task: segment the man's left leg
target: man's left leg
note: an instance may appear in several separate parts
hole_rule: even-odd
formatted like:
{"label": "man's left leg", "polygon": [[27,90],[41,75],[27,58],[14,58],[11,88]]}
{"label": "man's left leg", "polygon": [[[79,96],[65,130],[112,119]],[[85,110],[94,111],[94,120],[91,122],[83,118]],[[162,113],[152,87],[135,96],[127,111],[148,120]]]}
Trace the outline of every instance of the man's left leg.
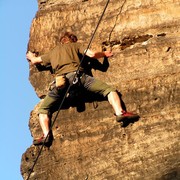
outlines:
{"label": "man's left leg", "polygon": [[116,117],[116,121],[119,122],[120,122],[126,119],[136,119],[140,117],[136,114],[134,114],[130,112],[128,112],[122,109],[121,102],[119,96],[117,92],[112,91],[107,95],[109,103],[111,104],[115,112]]}
{"label": "man's left leg", "polygon": [[113,108],[116,116],[121,115],[123,111],[120,100],[119,96],[116,91],[111,91],[107,96],[109,102]]}
{"label": "man's left leg", "polygon": [[85,79],[83,84],[86,89],[95,93],[98,93],[104,96],[105,97],[107,97],[109,102],[112,106],[114,110],[116,117],[116,121],[118,122],[122,121],[126,119],[134,119],[139,117],[139,116],[130,112],[124,111],[121,105],[121,103],[120,98],[115,88],[101,81],[96,79],[93,77],[87,75],[86,74],[84,79]]}

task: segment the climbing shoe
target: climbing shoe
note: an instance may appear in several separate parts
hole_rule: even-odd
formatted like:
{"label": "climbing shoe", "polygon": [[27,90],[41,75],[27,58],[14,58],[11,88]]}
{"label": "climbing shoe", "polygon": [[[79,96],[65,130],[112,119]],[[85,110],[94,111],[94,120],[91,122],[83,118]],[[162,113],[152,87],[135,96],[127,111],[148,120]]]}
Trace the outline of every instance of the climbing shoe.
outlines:
{"label": "climbing shoe", "polygon": [[44,145],[48,145],[51,144],[53,139],[52,134],[49,134],[47,137],[43,136],[41,138],[35,139],[33,140],[33,144],[36,146],[44,144]]}
{"label": "climbing shoe", "polygon": [[122,114],[120,115],[116,115],[116,121],[119,122],[126,120],[132,120],[140,118],[139,117],[139,115],[131,113],[131,112],[122,111]]}

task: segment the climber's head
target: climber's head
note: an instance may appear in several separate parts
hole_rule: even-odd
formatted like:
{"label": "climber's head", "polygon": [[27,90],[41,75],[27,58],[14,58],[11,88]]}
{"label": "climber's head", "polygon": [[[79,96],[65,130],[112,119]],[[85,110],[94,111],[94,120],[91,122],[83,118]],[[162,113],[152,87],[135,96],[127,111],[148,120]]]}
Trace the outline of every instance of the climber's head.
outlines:
{"label": "climber's head", "polygon": [[61,36],[60,41],[63,45],[64,44],[71,42],[77,42],[78,39],[77,38],[74,34],[69,32],[66,32]]}

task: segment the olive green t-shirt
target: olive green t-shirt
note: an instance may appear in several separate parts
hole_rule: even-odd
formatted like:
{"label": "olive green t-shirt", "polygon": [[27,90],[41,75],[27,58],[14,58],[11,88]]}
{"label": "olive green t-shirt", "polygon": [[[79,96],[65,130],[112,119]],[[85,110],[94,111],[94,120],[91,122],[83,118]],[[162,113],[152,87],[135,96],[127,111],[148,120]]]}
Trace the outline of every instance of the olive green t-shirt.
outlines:
{"label": "olive green t-shirt", "polygon": [[55,73],[56,74],[60,75],[75,71],[76,71],[80,63],[79,55],[84,53],[84,52],[86,48],[80,43],[76,43],[78,42],[74,43],[70,43],[57,45],[57,46],[46,54],[42,55],[41,58],[43,62],[43,66],[44,64],[45,66],[50,64],[52,67]]}

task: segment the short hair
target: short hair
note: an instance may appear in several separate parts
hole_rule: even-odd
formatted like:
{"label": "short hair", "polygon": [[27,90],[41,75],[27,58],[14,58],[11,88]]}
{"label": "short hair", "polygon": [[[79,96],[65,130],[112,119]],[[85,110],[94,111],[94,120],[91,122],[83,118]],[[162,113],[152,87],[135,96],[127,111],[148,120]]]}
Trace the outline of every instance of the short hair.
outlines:
{"label": "short hair", "polygon": [[68,32],[66,32],[61,36],[60,41],[63,45],[64,44],[70,42],[77,42],[78,38],[77,40],[77,36],[72,33]]}

